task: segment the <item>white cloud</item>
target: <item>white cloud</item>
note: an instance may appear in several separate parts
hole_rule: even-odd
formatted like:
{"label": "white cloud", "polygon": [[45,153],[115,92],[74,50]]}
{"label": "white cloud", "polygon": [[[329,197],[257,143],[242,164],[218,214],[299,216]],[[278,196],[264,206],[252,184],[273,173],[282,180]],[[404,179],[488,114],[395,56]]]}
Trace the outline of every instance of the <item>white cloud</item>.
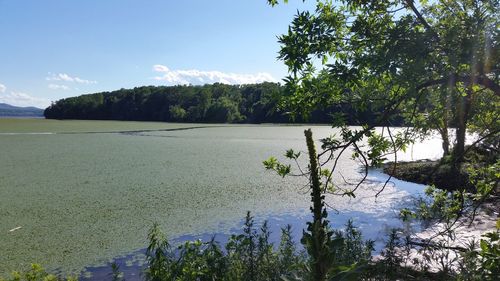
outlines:
{"label": "white cloud", "polygon": [[161,72],[167,72],[169,71],[168,67],[167,67],[163,65],[154,65],[153,68],[154,71]]}
{"label": "white cloud", "polygon": [[6,86],[2,84],[0,84],[0,93],[4,93],[6,90]]}
{"label": "white cloud", "polygon": [[41,108],[45,108],[50,105],[51,102],[47,99],[34,97],[28,94],[19,92],[11,92],[9,93],[1,93],[0,96],[0,103],[5,103],[16,106],[23,106],[21,107],[33,106]]}
{"label": "white cloud", "polygon": [[69,87],[65,85],[54,84],[50,84],[49,83],[48,88],[55,90],[67,90],[71,89]]}
{"label": "white cloud", "polygon": [[272,82],[278,81],[268,73],[246,74],[226,73],[218,71],[183,70],[171,70],[167,67],[163,65],[153,65],[153,71],[158,72],[162,76],[156,76],[152,78],[159,81],[165,81],[172,85],[181,84],[207,84],[211,83],[238,84],[251,84],[260,83],[265,81]]}
{"label": "white cloud", "polygon": [[96,84],[97,82],[98,81],[82,79],[78,77],[73,77],[67,74],[63,73],[53,74],[49,73],[50,76],[45,78],[48,81],[56,81],[73,82],[83,84]]}

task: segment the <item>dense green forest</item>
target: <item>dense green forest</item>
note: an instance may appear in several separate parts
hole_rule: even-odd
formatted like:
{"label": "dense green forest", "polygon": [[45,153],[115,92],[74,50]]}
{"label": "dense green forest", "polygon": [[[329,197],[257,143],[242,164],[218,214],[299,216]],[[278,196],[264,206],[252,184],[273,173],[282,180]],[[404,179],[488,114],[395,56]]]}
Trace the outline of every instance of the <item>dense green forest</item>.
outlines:
{"label": "dense green forest", "polygon": [[[374,120],[377,110],[369,107],[363,112],[355,112],[350,105],[334,105],[327,107],[319,108],[306,118],[301,117],[291,120],[287,112],[280,110],[280,104],[285,92],[285,87],[277,83],[264,82],[260,84],[242,85],[229,85],[217,83],[211,85],[195,86],[191,85],[177,86],[149,86],[83,95],[59,100],[47,108],[44,113],[45,117],[49,119],[82,119],[115,120],[156,121],[185,122],[231,123],[280,123],[297,122],[330,123],[332,119],[332,114],[342,112],[350,124],[360,124]],[[401,124],[400,120],[395,120],[393,124]]]}

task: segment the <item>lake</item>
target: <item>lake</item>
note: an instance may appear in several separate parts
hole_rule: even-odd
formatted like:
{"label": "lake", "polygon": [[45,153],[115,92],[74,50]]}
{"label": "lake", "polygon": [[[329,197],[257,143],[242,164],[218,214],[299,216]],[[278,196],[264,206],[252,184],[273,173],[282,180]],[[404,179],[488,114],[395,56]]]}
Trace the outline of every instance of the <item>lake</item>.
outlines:
{"label": "lake", "polygon": [[[262,161],[273,155],[282,160],[284,151],[290,148],[306,152],[303,130],[312,128],[316,141],[335,132],[330,126],[236,125],[182,124],[153,122],[87,121],[64,121],[37,119],[0,119],[0,243],[0,277],[15,269],[23,268],[33,262],[40,263],[48,269],[68,273],[80,273],[85,267],[105,264],[113,258],[133,253],[145,248],[147,231],[154,222],[158,222],[169,238],[196,237],[213,233],[230,234],[237,230],[248,209],[260,221],[271,218],[275,229],[286,224],[292,218],[302,221],[308,220],[309,194],[303,186],[308,182],[298,178],[282,178],[264,169]],[[326,199],[338,212],[331,212],[330,219],[335,226],[340,226],[351,216],[368,238],[379,239],[391,225],[397,225],[397,209],[421,190],[423,186],[396,181],[388,185],[380,197],[373,198],[387,176],[374,169],[354,200],[331,196]],[[408,152],[397,156],[402,160],[440,157],[439,139],[435,138],[410,148]],[[353,181],[361,177],[358,163],[350,159],[348,154],[340,160],[339,171],[346,180]],[[336,184],[344,185],[339,176]]]}

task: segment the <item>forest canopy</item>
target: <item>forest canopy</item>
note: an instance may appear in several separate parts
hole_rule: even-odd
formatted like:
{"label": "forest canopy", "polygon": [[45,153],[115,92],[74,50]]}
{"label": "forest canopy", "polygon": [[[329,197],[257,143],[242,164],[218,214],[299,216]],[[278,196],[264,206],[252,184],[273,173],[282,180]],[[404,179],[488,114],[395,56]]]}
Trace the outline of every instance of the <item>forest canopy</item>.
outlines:
{"label": "forest canopy", "polygon": [[[285,94],[285,87],[277,83],[264,82],[259,84],[241,85],[229,85],[217,83],[209,85],[197,86],[190,85],[174,86],[147,86],[130,89],[122,89],[110,92],[103,92],[62,99],[54,103],[45,110],[44,114],[47,119],[79,119],[112,120],[156,121],[179,122],[236,123],[287,123],[292,122],[289,114],[281,108],[281,103]],[[349,104],[319,107],[308,116],[295,118],[293,122],[330,123],[333,115],[341,112],[346,116],[349,123],[354,125],[369,122],[380,110],[369,107],[364,111],[356,113]]]}

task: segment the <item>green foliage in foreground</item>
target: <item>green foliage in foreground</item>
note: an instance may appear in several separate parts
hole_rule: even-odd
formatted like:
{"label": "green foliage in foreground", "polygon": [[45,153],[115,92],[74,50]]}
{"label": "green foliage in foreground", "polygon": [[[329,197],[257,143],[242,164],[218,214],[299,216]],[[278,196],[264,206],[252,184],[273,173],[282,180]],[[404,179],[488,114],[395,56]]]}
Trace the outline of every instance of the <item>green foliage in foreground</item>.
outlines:
{"label": "green foliage in foreground", "polygon": [[[259,227],[255,226],[253,219],[248,212],[242,234],[232,235],[224,248],[218,243],[213,240],[208,242],[194,241],[188,241],[176,248],[172,248],[159,229],[158,225],[154,225],[149,234],[150,244],[147,251],[148,266],[145,275],[147,280],[158,281],[167,280],[307,280],[312,273],[309,263],[310,257],[304,251],[300,252],[292,238],[290,225],[281,230],[281,239],[279,245],[275,245],[269,241],[270,232],[266,221]],[[337,242],[334,248],[330,249],[329,253],[336,258],[335,265],[367,262],[373,249],[372,242],[363,243],[361,233],[349,221],[344,231],[335,231],[333,240]],[[337,267],[343,270],[350,267]]]}
{"label": "green foliage in foreground", "polygon": [[[259,227],[255,225],[252,217],[248,212],[242,234],[232,236],[224,247],[214,240],[203,242],[199,240],[186,242],[176,247],[171,246],[156,223],[149,232],[149,246],[147,250],[147,266],[143,275],[145,280],[151,281],[176,280],[181,281],[200,280],[250,280],[254,281],[265,280],[319,280],[313,277],[313,271],[309,264],[311,258],[305,251],[299,251],[296,243],[292,238],[290,225],[281,230],[281,239],[279,245],[275,245],[269,241],[269,232],[266,221]],[[436,280],[494,280],[500,273],[500,240],[498,231],[488,233],[480,240],[479,247],[475,247],[461,253],[459,265],[455,272],[434,272],[417,269],[427,266],[411,259],[410,254],[413,248],[409,243],[408,237],[402,240],[397,230],[391,232],[380,259],[374,261],[371,256],[373,245],[371,241],[363,242],[361,232],[354,227],[352,222],[348,222],[343,231],[337,230],[333,231],[333,240],[338,242],[335,247],[329,249],[329,253],[337,258],[335,264],[329,269],[335,269],[327,280]],[[63,278],[47,273],[40,265],[34,264],[25,273],[13,272],[10,277],[1,281],[77,281],[76,277]],[[112,280],[125,280],[118,267],[112,264]]]}
{"label": "green foliage in foreground", "polygon": [[[37,264],[32,264],[31,269],[25,272],[20,272],[16,271],[11,273],[11,277],[5,281],[58,281],[60,280],[75,281],[79,279],[75,277],[69,277],[65,279],[56,276],[52,274],[47,273],[43,268],[43,267]],[[0,277],[0,281],[6,280]]]}
{"label": "green foliage in foreground", "polygon": [[[444,155],[450,155],[456,164],[462,164],[466,151],[466,135],[475,132],[482,143],[498,144],[500,129],[500,39],[500,0],[437,0],[433,1],[395,0],[346,0],[340,1],[316,0],[314,10],[298,11],[285,34],[278,37],[281,47],[279,58],[288,66],[289,74],[285,79],[285,95],[282,103],[292,116],[308,115],[314,109],[349,103],[355,113],[362,112],[371,107],[382,109],[373,121],[378,126],[392,122],[394,118],[404,116],[406,124],[410,124],[413,138],[437,132],[441,135]],[[339,111],[334,121],[335,128],[344,122],[343,117],[353,114]],[[273,6],[285,1],[267,0]],[[456,131],[452,132],[449,127],[455,127]]]}

